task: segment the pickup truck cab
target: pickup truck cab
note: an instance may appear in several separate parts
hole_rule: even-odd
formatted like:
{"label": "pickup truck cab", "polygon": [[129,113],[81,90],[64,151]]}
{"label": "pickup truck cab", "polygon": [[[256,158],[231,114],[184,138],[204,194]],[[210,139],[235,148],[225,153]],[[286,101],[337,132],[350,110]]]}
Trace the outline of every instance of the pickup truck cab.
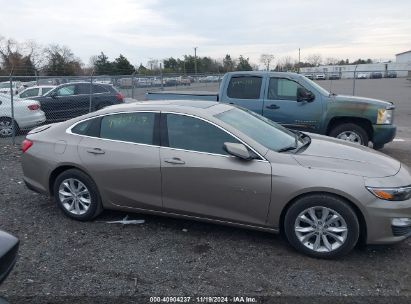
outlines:
{"label": "pickup truck cab", "polygon": [[218,93],[189,91],[185,92],[148,92],[145,99],[150,100],[184,99],[197,100],[210,100],[237,105],[255,112],[288,128],[308,132],[316,133],[330,136],[364,145],[367,145],[371,141],[377,150],[395,138],[396,128],[393,124],[393,114],[395,107],[392,102],[368,98],[333,94],[329,92],[315,82],[300,74],[285,72],[254,72],[232,72],[224,75]]}

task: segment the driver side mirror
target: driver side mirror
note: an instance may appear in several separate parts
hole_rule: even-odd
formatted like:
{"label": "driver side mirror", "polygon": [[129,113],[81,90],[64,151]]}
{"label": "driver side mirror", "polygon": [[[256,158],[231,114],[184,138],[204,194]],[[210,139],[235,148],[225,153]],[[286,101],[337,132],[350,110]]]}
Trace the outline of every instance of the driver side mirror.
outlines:
{"label": "driver side mirror", "polygon": [[235,143],[225,142],[224,145],[224,149],[231,155],[235,156],[244,160],[249,160],[253,159],[253,156],[245,145],[239,143]]}
{"label": "driver side mirror", "polygon": [[297,90],[297,102],[301,102],[305,101],[307,102],[311,102],[315,99],[315,95],[310,91],[304,88],[300,87],[298,87]]}

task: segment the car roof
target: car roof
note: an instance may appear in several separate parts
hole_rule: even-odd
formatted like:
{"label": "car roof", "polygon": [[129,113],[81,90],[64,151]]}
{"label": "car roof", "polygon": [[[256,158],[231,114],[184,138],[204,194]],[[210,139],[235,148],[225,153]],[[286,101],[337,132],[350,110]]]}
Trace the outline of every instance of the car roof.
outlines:
{"label": "car roof", "polygon": [[231,105],[212,101],[192,100],[157,100],[155,101],[138,101],[130,103],[124,103],[106,107],[98,111],[86,115],[86,117],[91,117],[99,115],[119,113],[120,112],[147,111],[156,111],[173,112],[185,114],[197,115],[201,117],[211,117],[216,114],[226,111],[233,108]]}
{"label": "car roof", "polygon": [[53,88],[57,86],[54,85],[41,85],[37,86],[31,86],[26,88],[25,90],[35,88]]}
{"label": "car roof", "polygon": [[260,76],[262,77],[266,75],[276,77],[292,76],[297,77],[301,76],[302,75],[297,73],[291,72],[279,72],[261,71],[239,71],[235,72],[232,72],[226,73],[233,76],[249,75],[250,76]]}

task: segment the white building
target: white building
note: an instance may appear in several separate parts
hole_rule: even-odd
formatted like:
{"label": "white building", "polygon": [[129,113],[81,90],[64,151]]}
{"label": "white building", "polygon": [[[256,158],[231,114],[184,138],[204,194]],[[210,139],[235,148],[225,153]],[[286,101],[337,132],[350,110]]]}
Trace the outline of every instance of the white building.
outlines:
{"label": "white building", "polygon": [[411,50],[408,51],[396,54],[396,63],[411,63]]}
{"label": "white building", "polygon": [[[301,68],[300,71],[303,74],[310,75],[308,74],[315,75],[320,73],[324,73],[325,75],[338,74],[342,78],[354,78],[354,71],[357,78],[359,73],[365,73],[368,77],[371,72],[381,72],[384,76],[390,71],[395,71],[398,77],[404,77],[408,76],[408,71],[411,71],[411,58],[409,62],[384,63],[361,64],[355,65],[324,65],[316,67],[309,67]],[[411,50],[408,55],[411,57]]]}

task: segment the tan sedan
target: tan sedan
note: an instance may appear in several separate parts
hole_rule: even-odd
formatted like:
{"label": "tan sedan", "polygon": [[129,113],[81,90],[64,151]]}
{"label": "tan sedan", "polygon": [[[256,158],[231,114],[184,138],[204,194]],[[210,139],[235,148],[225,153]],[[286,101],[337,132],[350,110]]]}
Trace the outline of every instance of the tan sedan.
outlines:
{"label": "tan sedan", "polygon": [[293,247],[311,256],[329,258],[346,254],[361,240],[371,244],[393,243],[403,240],[411,234],[411,175],[408,168],[392,158],[367,148],[328,137],[288,130],[252,112],[225,104],[205,101],[160,101],[156,102],[117,105],[61,123],[39,127],[29,133],[22,146],[24,179],[30,189],[52,196],[66,215],[77,220],[91,220],[104,209],[115,209],[186,218],[274,232],[283,232]]}

